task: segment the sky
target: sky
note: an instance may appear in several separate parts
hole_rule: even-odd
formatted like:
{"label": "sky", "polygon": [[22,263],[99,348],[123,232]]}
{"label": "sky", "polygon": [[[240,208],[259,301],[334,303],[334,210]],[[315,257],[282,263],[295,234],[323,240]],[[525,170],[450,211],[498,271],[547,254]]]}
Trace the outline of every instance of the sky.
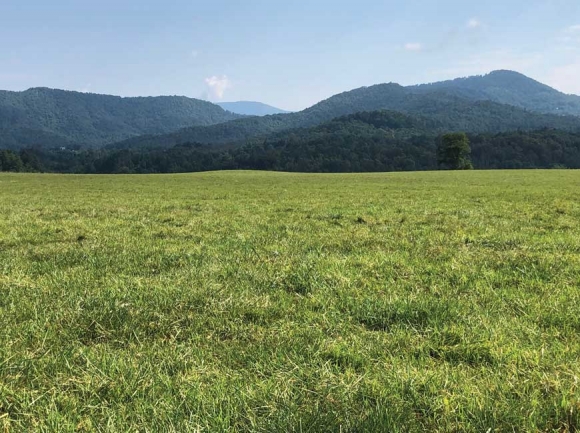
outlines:
{"label": "sky", "polygon": [[574,0],[274,0],[0,0],[0,89],[20,91],[32,87],[44,87],[127,96],[181,95],[218,102],[244,100],[261,101],[287,110],[301,110],[335,94],[363,86],[391,82],[407,85],[482,74],[498,69],[516,70],[566,93],[580,94],[580,0]]}

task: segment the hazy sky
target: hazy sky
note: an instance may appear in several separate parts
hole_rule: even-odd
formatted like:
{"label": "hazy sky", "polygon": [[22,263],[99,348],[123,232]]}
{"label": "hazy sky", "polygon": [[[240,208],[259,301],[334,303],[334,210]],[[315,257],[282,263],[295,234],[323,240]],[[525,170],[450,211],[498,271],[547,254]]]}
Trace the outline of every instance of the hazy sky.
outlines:
{"label": "hazy sky", "polygon": [[214,101],[255,100],[296,111],[337,93],[362,86],[386,82],[414,84],[488,72],[495,69],[514,69],[568,93],[580,93],[580,0],[572,0],[268,0],[0,0],[0,89],[20,90],[39,86],[128,96],[174,94],[206,98]]}

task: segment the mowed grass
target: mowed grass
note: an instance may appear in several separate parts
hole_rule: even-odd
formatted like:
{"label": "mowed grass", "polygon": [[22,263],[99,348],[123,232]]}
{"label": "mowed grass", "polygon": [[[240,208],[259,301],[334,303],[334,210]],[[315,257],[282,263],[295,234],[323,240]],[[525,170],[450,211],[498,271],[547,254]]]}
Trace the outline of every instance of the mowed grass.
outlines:
{"label": "mowed grass", "polygon": [[205,432],[510,432],[514,431],[575,432],[580,426],[580,177],[577,171],[509,171],[333,175],[233,172],[185,175],[117,176],[0,175],[0,431]]}

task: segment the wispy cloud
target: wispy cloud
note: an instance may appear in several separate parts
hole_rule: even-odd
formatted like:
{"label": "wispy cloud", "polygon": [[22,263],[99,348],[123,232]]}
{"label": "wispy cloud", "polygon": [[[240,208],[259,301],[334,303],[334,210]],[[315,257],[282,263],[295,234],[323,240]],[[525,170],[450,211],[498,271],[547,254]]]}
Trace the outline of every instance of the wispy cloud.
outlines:
{"label": "wispy cloud", "polygon": [[229,79],[225,74],[220,77],[216,76],[209,77],[205,79],[205,82],[208,87],[210,96],[214,98],[219,100],[223,99],[225,93],[228,89],[232,87],[231,81]]}
{"label": "wispy cloud", "polygon": [[191,53],[191,57],[194,59],[198,58],[200,54],[201,53],[197,50],[192,50]]}
{"label": "wispy cloud", "polygon": [[476,18],[471,18],[467,23],[467,27],[471,29],[475,29],[480,28],[482,27],[482,23]]}
{"label": "wispy cloud", "polygon": [[446,50],[452,48],[457,45],[463,45],[467,44],[474,47],[480,43],[485,36],[486,24],[474,16],[467,21],[462,23],[457,23],[455,27],[446,32],[442,32],[431,40],[427,46],[420,43],[407,43],[402,47],[408,51],[420,51],[426,53],[431,53]]}
{"label": "wispy cloud", "polygon": [[424,50],[423,49],[423,45],[420,43],[414,42],[410,43],[412,42],[408,43],[407,42],[404,46],[404,49],[408,51],[412,51],[416,52]]}
{"label": "wispy cloud", "polygon": [[580,25],[572,25],[561,30],[559,37],[556,40],[557,44],[555,47],[556,49],[564,51],[574,51],[580,49]]}

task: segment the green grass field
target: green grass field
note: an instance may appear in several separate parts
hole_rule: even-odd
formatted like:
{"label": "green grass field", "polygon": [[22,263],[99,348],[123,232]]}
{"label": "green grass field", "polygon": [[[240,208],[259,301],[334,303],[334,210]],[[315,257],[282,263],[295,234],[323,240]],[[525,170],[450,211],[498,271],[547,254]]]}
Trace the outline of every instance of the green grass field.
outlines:
{"label": "green grass field", "polygon": [[157,176],[0,175],[0,431],[205,432],[512,432],[516,431],[575,432],[580,426],[580,173],[575,171],[507,171],[503,172],[455,172],[349,175],[312,175],[236,172]]}

